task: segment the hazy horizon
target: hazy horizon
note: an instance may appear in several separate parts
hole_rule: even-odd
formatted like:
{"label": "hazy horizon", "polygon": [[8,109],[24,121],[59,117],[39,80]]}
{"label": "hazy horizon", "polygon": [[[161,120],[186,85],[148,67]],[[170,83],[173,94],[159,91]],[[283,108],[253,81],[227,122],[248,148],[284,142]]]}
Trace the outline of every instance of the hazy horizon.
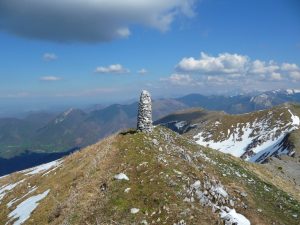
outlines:
{"label": "hazy horizon", "polygon": [[150,1],[144,0],[116,1],[107,0],[87,1],[80,0],[75,3],[65,0],[60,1],[16,0],[2,0],[0,4],[0,38],[1,44],[0,59],[0,117],[2,112],[10,113],[44,109],[85,106],[93,104],[108,104],[124,102],[137,98],[141,89],[148,89],[155,98],[167,98],[181,96],[192,93],[229,95],[243,93],[300,87],[300,3],[295,0],[260,1],[254,0],[237,1],[203,0]]}

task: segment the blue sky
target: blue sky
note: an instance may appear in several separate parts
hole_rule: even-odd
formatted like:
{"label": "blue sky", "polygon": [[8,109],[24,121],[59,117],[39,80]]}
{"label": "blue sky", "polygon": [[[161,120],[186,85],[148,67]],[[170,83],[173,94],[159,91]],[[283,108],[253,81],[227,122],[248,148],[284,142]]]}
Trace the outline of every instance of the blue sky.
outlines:
{"label": "blue sky", "polygon": [[158,0],[78,0],[72,3],[72,0],[51,1],[25,0],[3,0],[0,5],[0,102],[14,106],[27,102],[33,108],[45,104],[85,104],[122,101],[135,98],[142,89],[149,89],[155,97],[171,97],[196,92],[206,94],[243,92],[284,88],[300,88],[300,1],[293,0],[167,0],[163,3]]}

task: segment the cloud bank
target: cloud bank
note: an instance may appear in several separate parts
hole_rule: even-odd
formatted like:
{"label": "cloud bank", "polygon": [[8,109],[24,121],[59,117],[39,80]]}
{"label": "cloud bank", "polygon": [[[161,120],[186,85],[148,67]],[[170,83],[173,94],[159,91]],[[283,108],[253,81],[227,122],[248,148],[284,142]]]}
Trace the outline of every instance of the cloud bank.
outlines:
{"label": "cloud bank", "polygon": [[176,67],[177,71],[184,73],[196,74],[197,75],[209,77],[210,76],[223,76],[226,78],[231,78],[248,77],[253,79],[276,80],[286,80],[295,81],[300,80],[300,69],[298,65],[285,62],[280,64],[272,60],[268,61],[268,62],[260,60],[251,60],[249,56],[243,55],[226,53],[222,53],[215,57],[202,52],[200,58],[196,59],[192,57],[188,58],[184,58],[178,63]]}
{"label": "cloud bank", "polygon": [[193,80],[190,75],[182,74],[172,74],[172,75],[166,78],[162,78],[159,80],[164,81],[165,81],[169,82],[174,85],[184,86],[189,85],[193,86]]}
{"label": "cloud bank", "polygon": [[176,73],[166,78],[162,78],[161,81],[168,82],[173,85],[180,86],[188,86],[192,87],[199,86],[205,87],[212,90],[219,90],[223,88],[232,89],[247,89],[251,90],[283,88],[291,86],[295,86],[300,83],[300,68],[297,64],[285,62],[283,63],[279,63],[272,60],[268,61],[259,60],[259,59],[252,60],[249,56],[245,55],[225,53],[221,53],[216,56],[211,56],[203,52],[202,51],[199,58],[189,57],[184,57],[175,67]]}
{"label": "cloud bank", "polygon": [[193,9],[196,0],[20,0],[0,0],[0,29],[23,37],[61,42],[99,42],[110,41],[114,39],[128,37],[130,34],[130,25],[142,25],[155,28],[161,31],[167,31],[176,17],[180,15],[191,17],[194,15]]}

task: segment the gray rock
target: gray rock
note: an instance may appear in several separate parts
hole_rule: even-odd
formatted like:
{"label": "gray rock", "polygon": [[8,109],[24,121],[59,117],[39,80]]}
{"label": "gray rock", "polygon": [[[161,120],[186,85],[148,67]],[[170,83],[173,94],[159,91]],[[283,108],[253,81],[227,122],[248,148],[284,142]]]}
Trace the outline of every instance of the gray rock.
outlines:
{"label": "gray rock", "polygon": [[245,192],[241,192],[240,195],[244,197],[247,197],[247,193]]}
{"label": "gray rock", "polygon": [[138,113],[137,130],[142,132],[149,133],[153,131],[152,118],[152,108],[151,97],[149,92],[145,90],[143,90],[141,94],[140,99]]}
{"label": "gray rock", "polygon": [[157,139],[153,139],[152,142],[154,145],[159,145],[159,143]]}

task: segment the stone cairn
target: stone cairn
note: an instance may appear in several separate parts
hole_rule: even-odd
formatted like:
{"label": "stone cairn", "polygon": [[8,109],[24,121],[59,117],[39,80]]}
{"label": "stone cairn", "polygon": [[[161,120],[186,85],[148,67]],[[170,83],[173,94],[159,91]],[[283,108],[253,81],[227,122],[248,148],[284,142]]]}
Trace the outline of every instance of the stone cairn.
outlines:
{"label": "stone cairn", "polygon": [[143,132],[148,133],[152,132],[153,128],[152,121],[152,109],[151,96],[149,92],[145,90],[143,90],[140,96],[140,100],[139,105],[137,123],[137,130]]}

